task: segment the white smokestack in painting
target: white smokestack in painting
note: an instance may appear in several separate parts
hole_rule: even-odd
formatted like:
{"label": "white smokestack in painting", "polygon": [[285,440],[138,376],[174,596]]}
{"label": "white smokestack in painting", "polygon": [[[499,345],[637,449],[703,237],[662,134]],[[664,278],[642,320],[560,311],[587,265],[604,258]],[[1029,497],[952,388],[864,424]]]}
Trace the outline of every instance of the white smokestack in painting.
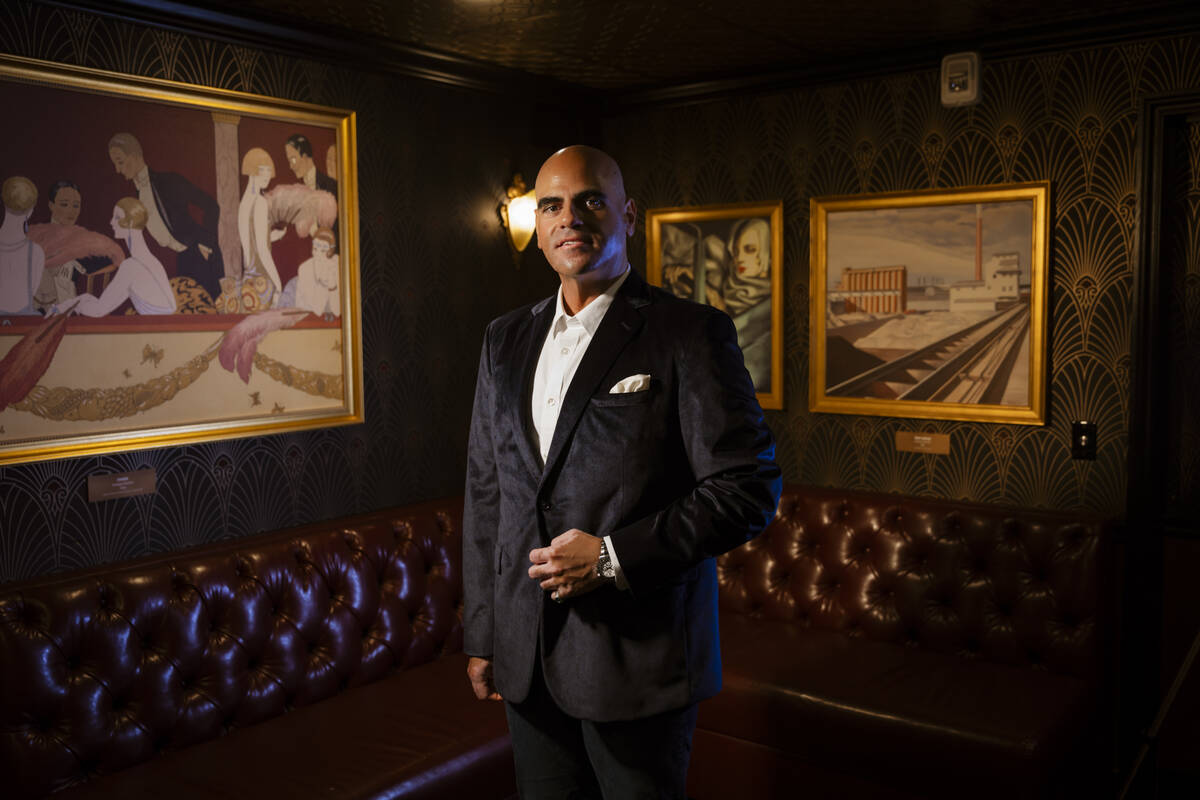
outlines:
{"label": "white smokestack in painting", "polygon": [[982,204],[976,204],[976,239],[975,262],[975,273],[974,280],[979,281],[983,280],[982,265]]}

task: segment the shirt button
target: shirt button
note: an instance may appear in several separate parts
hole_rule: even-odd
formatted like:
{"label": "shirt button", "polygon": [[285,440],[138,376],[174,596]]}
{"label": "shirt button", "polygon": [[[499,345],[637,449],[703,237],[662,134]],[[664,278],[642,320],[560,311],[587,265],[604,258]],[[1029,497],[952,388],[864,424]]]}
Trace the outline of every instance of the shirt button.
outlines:
{"label": "shirt button", "polygon": [[548,501],[543,501],[540,505],[541,511],[548,511],[552,508],[552,504]]}
{"label": "shirt button", "polygon": [[570,351],[568,347],[563,347],[560,352],[563,355],[568,355]]}
{"label": "shirt button", "polygon": [[551,397],[547,399],[547,404],[550,406],[554,406],[556,402],[555,397]]}

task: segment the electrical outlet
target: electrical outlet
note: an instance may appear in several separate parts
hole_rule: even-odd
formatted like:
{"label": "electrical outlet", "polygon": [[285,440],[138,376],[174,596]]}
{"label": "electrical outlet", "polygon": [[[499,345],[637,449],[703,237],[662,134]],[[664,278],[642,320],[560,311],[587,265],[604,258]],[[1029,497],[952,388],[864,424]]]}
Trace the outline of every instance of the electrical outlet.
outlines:
{"label": "electrical outlet", "polygon": [[1096,456],[1096,449],[1097,427],[1095,422],[1081,420],[1072,422],[1072,436],[1071,440],[1072,450],[1072,458],[1077,459],[1094,460]]}

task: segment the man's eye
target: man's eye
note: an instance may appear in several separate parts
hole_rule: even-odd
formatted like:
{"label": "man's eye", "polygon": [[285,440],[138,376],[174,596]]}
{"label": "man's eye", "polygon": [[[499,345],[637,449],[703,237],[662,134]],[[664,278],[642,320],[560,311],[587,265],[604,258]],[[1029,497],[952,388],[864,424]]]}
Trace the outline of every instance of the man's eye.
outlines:
{"label": "man's eye", "polygon": [[594,198],[588,198],[586,202],[586,206],[591,210],[598,210],[604,207],[603,201],[599,198],[592,197]]}
{"label": "man's eye", "polygon": [[559,209],[558,205],[552,204],[545,204],[540,207],[541,212],[545,214],[551,214],[556,213]]}

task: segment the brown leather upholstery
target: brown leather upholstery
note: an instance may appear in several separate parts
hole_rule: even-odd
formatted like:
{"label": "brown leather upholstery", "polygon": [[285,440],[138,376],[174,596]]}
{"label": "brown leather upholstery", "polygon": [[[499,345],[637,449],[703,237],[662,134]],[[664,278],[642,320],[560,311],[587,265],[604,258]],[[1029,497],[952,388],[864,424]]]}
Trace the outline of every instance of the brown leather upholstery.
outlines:
{"label": "brown leather upholstery", "polygon": [[[0,767],[6,797],[33,797],[114,772],[111,777],[77,787],[78,796],[152,796],[203,797],[220,787],[239,797],[248,786],[267,781],[290,798],[314,793],[321,781],[350,786],[336,797],[369,797],[466,780],[491,788],[493,797],[511,794],[511,765],[501,705],[475,702],[465,679],[465,659],[446,656],[461,650],[461,499],[423,504],[207,546],[166,556],[0,587]],[[350,768],[356,761],[378,763],[374,773]],[[440,767],[446,762],[458,763],[460,775]],[[329,754],[342,754],[342,763],[328,766]],[[121,772],[149,760],[154,767]]]}
{"label": "brown leather upholstery", "polygon": [[[762,536],[719,559],[724,692],[701,705],[696,751],[741,753],[763,766],[749,781],[758,797],[791,797],[796,785],[842,785],[841,796],[1034,796],[1054,793],[1064,769],[1100,728],[1106,618],[1101,598],[1103,522],[1079,516],[795,485],[786,489],[775,520]],[[690,780],[695,794],[747,790],[746,776],[725,771],[711,757],[694,761]]]}
{"label": "brown leather upholstery", "polygon": [[722,609],[814,628],[842,631],[848,635],[1020,666],[1043,666],[1051,671],[1084,677],[1097,675],[1098,562],[1101,521],[1070,515],[831,489],[790,487],[783,496],[775,519],[764,534],[718,560]]}
{"label": "brown leather upholstery", "polygon": [[[462,500],[456,498],[247,538],[154,558],[0,587],[0,773],[5,797],[31,797],[65,787],[65,798],[340,797],[504,797],[516,791],[502,705],[475,701],[463,676],[459,526]],[[1072,791],[1104,762],[1076,758],[1103,731],[1105,620],[1102,522],[1069,515],[828,489],[789,487],[766,534],[719,559],[725,691],[702,704],[688,786],[694,797],[962,797],[1053,795],[1069,775]]]}

